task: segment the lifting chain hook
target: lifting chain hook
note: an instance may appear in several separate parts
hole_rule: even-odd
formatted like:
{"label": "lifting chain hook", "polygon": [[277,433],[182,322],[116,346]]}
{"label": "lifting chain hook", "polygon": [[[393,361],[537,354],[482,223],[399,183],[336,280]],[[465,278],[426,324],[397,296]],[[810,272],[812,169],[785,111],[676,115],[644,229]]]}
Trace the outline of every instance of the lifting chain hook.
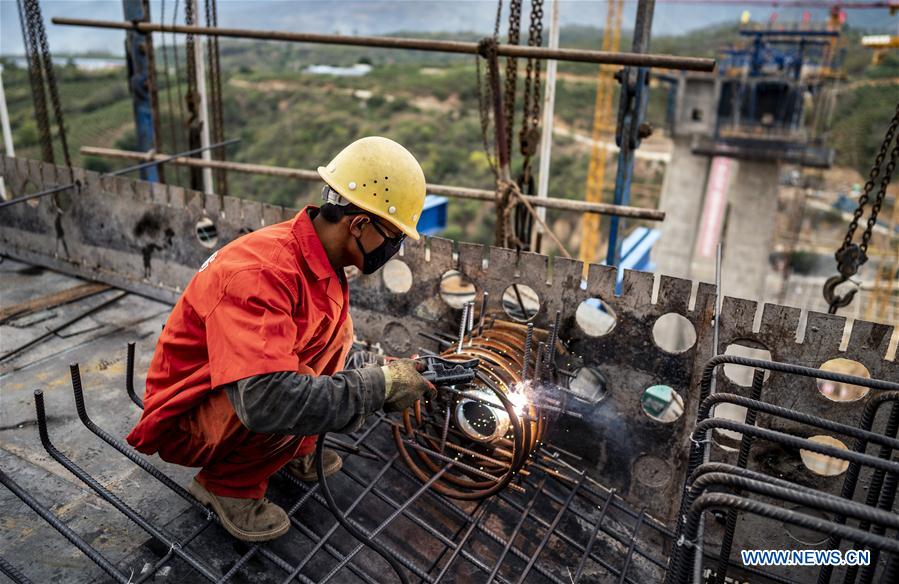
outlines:
{"label": "lifting chain hook", "polygon": [[837,310],[850,304],[858,291],[858,288],[852,289],[842,296],[836,296],[835,291],[836,287],[845,282],[849,281],[849,277],[839,274],[829,278],[825,283],[823,287],[823,295],[829,306],[828,314],[836,314]]}

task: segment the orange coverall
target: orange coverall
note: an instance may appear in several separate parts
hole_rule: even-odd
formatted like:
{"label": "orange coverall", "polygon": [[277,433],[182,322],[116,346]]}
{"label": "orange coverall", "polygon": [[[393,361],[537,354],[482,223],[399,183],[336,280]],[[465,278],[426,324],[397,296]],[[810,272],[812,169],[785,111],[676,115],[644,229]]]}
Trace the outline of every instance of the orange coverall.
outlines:
{"label": "orange coverall", "polygon": [[185,466],[203,467],[196,479],[211,493],[227,497],[261,498],[265,492],[269,477],[292,459],[313,452],[316,437],[257,433],[246,428],[238,418],[222,386],[251,376],[290,370],[309,375],[332,375],[342,369],[353,338],[347,282],[334,271],[318,238],[306,207],[292,220],[266,227],[241,237],[211,255],[195,275],[174,308],[157,343],[147,377],[144,413],[126,440],[143,454],[158,453],[163,460]]}

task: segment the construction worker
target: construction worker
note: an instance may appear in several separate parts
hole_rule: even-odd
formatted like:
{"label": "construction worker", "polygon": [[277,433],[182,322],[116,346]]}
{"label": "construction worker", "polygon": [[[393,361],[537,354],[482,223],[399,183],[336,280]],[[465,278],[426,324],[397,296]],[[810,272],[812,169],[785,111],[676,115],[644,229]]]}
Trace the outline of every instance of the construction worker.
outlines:
{"label": "construction worker", "polygon": [[[394,360],[384,366],[342,371],[353,338],[345,267],[354,266],[367,275],[377,271],[397,252],[406,236],[419,239],[416,227],[426,195],[423,171],[413,155],[396,142],[382,137],[366,137],[350,144],[318,172],[326,183],[321,208],[307,206],[290,221],[272,225],[239,238],[211,255],[191,280],[163,328],[148,372],[143,416],[126,439],[137,450],[183,466],[202,467],[189,486],[189,491],[218,514],[224,527],[234,536],[244,541],[266,541],[287,533],[291,522],[284,510],[264,498],[270,476],[282,468],[299,480],[310,481],[316,478],[313,462],[316,435],[321,432],[350,432],[360,427],[366,417],[377,410],[402,411],[433,387],[420,375],[421,365],[412,359]],[[326,475],[339,471],[342,461],[335,452],[325,449],[323,459]]]}

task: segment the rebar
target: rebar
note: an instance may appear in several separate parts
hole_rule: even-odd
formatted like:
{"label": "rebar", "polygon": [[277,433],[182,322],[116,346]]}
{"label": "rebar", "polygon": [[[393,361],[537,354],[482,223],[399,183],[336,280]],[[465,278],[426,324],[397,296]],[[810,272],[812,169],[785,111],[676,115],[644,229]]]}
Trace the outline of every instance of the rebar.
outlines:
{"label": "rebar", "polygon": [[[542,413],[557,408],[534,401],[526,392],[520,373],[523,362],[523,347],[526,337],[526,327],[502,321],[495,321],[479,335],[469,337],[466,343],[461,342],[468,324],[473,323],[474,303],[469,301],[462,308],[458,341],[452,351],[445,351],[441,356],[451,360],[479,359],[475,380],[466,386],[441,386],[436,395],[403,412],[401,424],[393,424],[394,441],[406,464],[422,482],[441,467],[440,463],[455,459],[456,465],[433,487],[446,496],[471,500],[490,496],[503,488],[522,489],[511,480],[524,469],[532,452],[537,448],[547,427]],[[509,457],[496,456],[496,448],[505,448],[511,444]],[[450,449],[456,458],[447,458]]]}
{"label": "rebar", "polygon": [[534,326],[534,322],[528,322],[526,336],[524,346],[523,362],[521,375],[522,381],[527,381],[528,377],[528,368],[530,359],[532,342]]}
{"label": "rebar", "polygon": [[183,499],[197,508],[205,511],[205,507],[198,501],[185,489],[166,475],[140,455],[133,449],[108,432],[96,425],[88,415],[85,404],[79,366],[77,363],[72,363],[69,368],[77,414],[82,423],[93,433],[116,450],[162,483]]}
{"label": "rebar", "polygon": [[[880,497],[877,504],[877,508],[888,512],[892,516],[896,516],[891,513],[899,481],[896,473],[888,473],[884,478]],[[876,548],[870,550],[870,563],[862,568],[859,580],[860,584],[871,584],[878,562],[880,550]],[[878,535],[884,535],[887,527],[880,523],[876,523],[871,529],[871,533]],[[847,568],[845,580],[849,582],[851,577],[854,581],[854,572],[858,570],[858,566],[851,566]],[[864,520],[859,524],[859,528],[864,529],[868,527],[871,522],[870,520]]]}
{"label": "rebar", "polygon": [[89,558],[109,576],[121,584],[128,584],[131,580],[123,574],[107,559],[44,506],[32,495],[20,486],[0,468],[0,482],[57,531]]}
{"label": "rebar", "polygon": [[216,574],[190,553],[181,548],[181,543],[176,540],[151,524],[143,517],[105,488],[95,479],[68,458],[51,443],[49,436],[44,405],[43,394],[42,390],[35,390],[34,398],[40,438],[43,446],[50,456],[68,470],[89,487],[101,498],[112,505],[121,513],[154,538],[173,550],[176,555],[206,579],[214,582],[219,578]]}
{"label": "rebar", "polygon": [[[713,428],[721,428],[744,433],[756,437],[849,461],[851,469],[854,462],[887,472],[890,462],[853,452],[843,456],[844,451],[833,448],[820,449],[821,444],[811,442],[786,434],[722,420],[705,420],[716,400],[710,396],[716,368],[726,364],[734,364],[758,369],[858,385],[874,389],[892,391],[899,391],[899,384],[881,380],[866,378],[785,363],[728,355],[716,355],[707,362],[703,369],[700,384],[700,407],[697,413],[697,425],[691,438],[692,443],[688,467],[688,477],[703,463],[709,450],[709,438],[706,432]],[[832,428],[847,435],[883,443],[884,437],[872,433],[797,412],[751,400],[746,405],[784,417],[819,426]],[[688,509],[689,477],[684,486],[675,536],[678,540],[683,536],[684,522]],[[671,555],[670,566],[665,579],[666,584],[673,582],[674,573],[679,571],[681,563],[686,561],[683,556],[683,549],[679,547]],[[829,568],[823,567],[818,582],[826,582],[829,577]],[[747,398],[733,396],[735,404]],[[697,545],[701,548],[702,542],[698,540]],[[821,577],[827,572],[827,580]]]}
{"label": "rebar", "polygon": [[[716,573],[716,584],[725,584],[725,580],[729,567],[731,550],[736,531],[737,513],[735,509],[728,509]],[[749,456],[753,441],[753,436],[741,435],[737,464],[738,468],[747,468]],[[764,372],[756,368],[753,373],[750,394],[750,400],[758,401],[761,397],[764,384]],[[758,411],[755,407],[747,410],[745,421],[747,425],[755,426]],[[712,394],[707,401],[712,399],[721,394]],[[701,566],[701,555],[697,560]],[[739,490],[733,493],[739,496]]]}
{"label": "rebar", "polygon": [[134,387],[135,348],[135,342],[127,342],[126,369],[126,390],[130,398],[139,408],[143,409],[144,405],[143,400],[137,394]]}
{"label": "rebar", "polygon": [[468,317],[469,303],[466,302],[463,306],[459,326],[458,343],[456,351],[457,355],[461,353],[465,336]]}
{"label": "rebar", "polygon": [[[765,503],[723,493],[705,493],[695,500],[688,513],[683,543],[679,539],[678,546],[694,546],[699,524],[705,511],[710,508],[735,508],[740,511],[795,525],[828,534],[838,535],[842,538],[849,539],[870,547],[878,547],[892,553],[899,552],[899,542],[819,518]],[[677,582],[684,583],[688,581],[686,573],[681,572],[677,577]]]}
{"label": "rebar", "polygon": [[561,310],[557,310],[552,327],[550,330],[549,341],[549,348],[547,362],[550,368],[549,371],[554,371],[556,349],[559,336],[559,330],[561,318]]}
{"label": "rebar", "polygon": [[486,581],[486,584],[492,583],[496,577],[508,553],[526,520],[530,515],[545,485],[545,477],[538,485],[525,508],[520,515],[518,521],[510,534],[506,543],[501,553],[496,560],[493,567]]}
{"label": "rebar", "polygon": [[[603,521],[607,514],[610,507],[608,499],[602,506],[599,518],[595,523],[588,541],[585,547],[585,550],[580,560],[576,569],[575,574],[572,578],[572,584],[577,584],[583,574],[588,559],[601,527]],[[614,490],[610,490],[608,497],[610,500],[614,495]]]}
{"label": "rebar", "polygon": [[619,584],[625,584],[627,577],[627,573],[636,547],[637,537],[638,533],[644,522],[645,512],[641,512],[635,524],[630,543],[625,559],[625,563],[622,569],[619,579]]}
{"label": "rebar", "polygon": [[[865,405],[859,425],[860,430],[867,431],[872,428],[876,415],[881,407],[888,401],[893,403],[884,432],[884,436],[890,438],[896,436],[899,431],[899,392],[883,392],[872,397]],[[852,500],[854,496],[861,468],[857,463],[850,463],[846,473],[841,493],[843,499]],[[876,469],[871,477],[865,504],[875,506],[883,481],[883,473]],[[833,566],[822,566],[818,576],[817,584],[826,584],[830,581],[833,570]],[[867,450],[868,439],[864,437],[857,437],[851,449],[857,452],[863,452]],[[879,457],[886,459],[892,455],[892,449],[889,445],[881,443]],[[838,549],[840,540],[832,536],[827,539],[827,549]],[[845,523],[846,518],[836,514],[833,520],[838,523]]]}
{"label": "rebar", "polygon": [[32,584],[32,581],[20,571],[16,567],[0,556],[0,573],[4,574],[12,580],[16,584]]}
{"label": "rebar", "polygon": [[[506,371],[499,366],[511,358],[497,353],[497,363],[478,371],[477,384],[494,397],[478,402],[471,387],[451,388],[434,406],[438,416],[421,419],[422,424],[406,434],[404,426],[381,414],[353,437],[353,444],[338,444],[346,452],[382,462],[360,477],[345,466],[344,472],[362,491],[350,499],[348,515],[365,514],[372,497],[393,509],[388,520],[371,529],[349,515],[346,523],[359,530],[365,539],[376,539],[409,577],[425,583],[443,580],[463,563],[494,577],[494,582],[530,581],[529,573],[553,584],[570,584],[571,575],[558,574],[558,566],[542,553],[552,538],[572,554],[572,566],[580,566],[584,575],[588,560],[626,584],[640,584],[632,559],[638,555],[648,560],[639,564],[660,570],[664,564],[637,541],[641,526],[660,526],[614,499],[613,492],[601,487],[578,471],[570,478],[554,470],[556,466],[540,451],[533,451],[535,465],[524,466],[530,459],[527,444],[535,443],[542,432],[543,420],[533,412],[518,416],[503,390],[505,377],[519,371],[520,353]],[[385,574],[370,574],[358,563],[358,552],[341,553],[337,525],[326,525],[319,536],[296,511],[309,502],[329,506],[319,487],[302,484],[284,472],[283,476],[301,490],[302,496],[286,507],[294,535],[311,542],[298,559],[287,562],[267,546],[256,544],[234,562],[227,564],[227,572],[214,581],[227,582],[255,555],[283,572],[287,581],[316,582],[313,558],[325,552],[337,560],[320,581],[340,579],[340,572],[352,571],[365,584],[380,584]],[[452,426],[452,417],[447,430],[448,400],[473,400],[519,419],[519,433],[486,448],[466,443],[464,434]],[[92,422],[84,402],[85,393],[77,364],[70,367],[79,420],[91,431],[175,492],[178,487],[129,447]],[[403,549],[393,547],[383,536],[394,531],[389,523],[400,516],[424,532],[430,540],[445,547],[423,567],[421,560],[410,557]],[[415,457],[418,452],[444,467],[419,477],[411,466],[396,464],[401,452],[386,456],[365,437],[384,427],[400,429],[404,444]],[[449,478],[492,484],[507,483],[496,491],[499,496],[479,504],[476,510],[461,509],[435,488]],[[171,558],[183,559],[190,541],[215,521],[215,515],[206,511],[206,521],[179,542],[133,580],[133,584],[148,581]],[[418,485],[411,500],[406,496],[388,495],[384,487],[386,472],[391,469]],[[417,500],[425,500],[448,512],[456,526],[453,530],[413,511]],[[478,532],[499,546],[491,557],[462,547]],[[507,517],[508,512],[516,514],[509,524],[521,526],[508,536],[489,528],[485,518]],[[623,545],[619,561],[604,557],[596,542],[607,539]],[[514,577],[500,575],[510,558],[521,561],[526,570]],[[534,513],[540,503],[557,505],[553,515],[545,519]],[[576,517],[587,525],[586,531],[570,530],[565,517]],[[621,523],[609,516],[617,508],[634,519]],[[424,403],[404,414],[411,419],[432,407]],[[533,538],[538,548],[521,548],[522,538]],[[519,471],[511,477],[502,475],[516,465]],[[443,439],[446,456],[437,457]],[[521,325],[519,334],[523,342],[527,328]],[[470,349],[478,350],[479,339],[475,337]],[[328,443],[328,436],[319,436],[320,444]],[[524,508],[531,498],[530,514]],[[599,505],[591,501],[595,496],[602,501]],[[192,553],[202,563],[208,560]],[[560,548],[553,544],[553,555]]]}
{"label": "rebar", "polygon": [[543,342],[539,342],[537,348],[535,361],[534,376],[535,381],[538,385],[542,383],[543,379],[543,369],[542,365],[544,359],[545,345]]}
{"label": "rebar", "polygon": [[[378,551],[379,546],[374,539],[406,508],[426,491],[448,470],[453,466],[454,462],[450,461],[419,488],[413,496],[408,499],[374,530],[369,537],[361,539],[362,543],[357,546],[336,566],[318,584],[325,584],[329,581],[366,545],[375,550],[386,559],[392,557],[387,553]],[[324,475],[322,457],[318,455],[317,467],[320,478]],[[405,576],[392,561],[391,566],[395,569],[402,582],[407,582]],[[328,501],[333,513],[338,508],[332,497]],[[323,492],[328,493],[324,487]],[[346,523],[343,528],[348,528]]]}
{"label": "rebar", "polygon": [[572,487],[567,498],[555,516],[550,526],[547,528],[543,537],[535,550],[532,554],[525,568],[520,575],[517,584],[522,584],[536,562],[538,557],[545,547],[549,540],[554,534],[559,523],[562,517],[571,504],[586,475],[582,474],[574,487]]}

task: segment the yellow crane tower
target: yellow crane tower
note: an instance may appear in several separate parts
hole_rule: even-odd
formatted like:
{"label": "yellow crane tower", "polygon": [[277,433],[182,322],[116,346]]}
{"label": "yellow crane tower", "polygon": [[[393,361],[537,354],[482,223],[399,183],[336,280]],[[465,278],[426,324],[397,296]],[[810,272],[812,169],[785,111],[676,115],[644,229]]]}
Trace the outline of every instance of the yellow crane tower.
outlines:
{"label": "yellow crane tower", "polygon": [[[586,200],[590,202],[602,202],[606,167],[609,151],[606,144],[612,143],[615,128],[612,105],[615,86],[614,74],[615,65],[600,65],[593,121],[591,155],[589,163],[586,191]],[[596,261],[600,256],[599,243],[599,216],[595,214],[585,214],[582,220],[581,236],[582,235],[579,257],[585,264]],[[623,0],[609,0],[601,50],[617,52],[620,46]]]}

